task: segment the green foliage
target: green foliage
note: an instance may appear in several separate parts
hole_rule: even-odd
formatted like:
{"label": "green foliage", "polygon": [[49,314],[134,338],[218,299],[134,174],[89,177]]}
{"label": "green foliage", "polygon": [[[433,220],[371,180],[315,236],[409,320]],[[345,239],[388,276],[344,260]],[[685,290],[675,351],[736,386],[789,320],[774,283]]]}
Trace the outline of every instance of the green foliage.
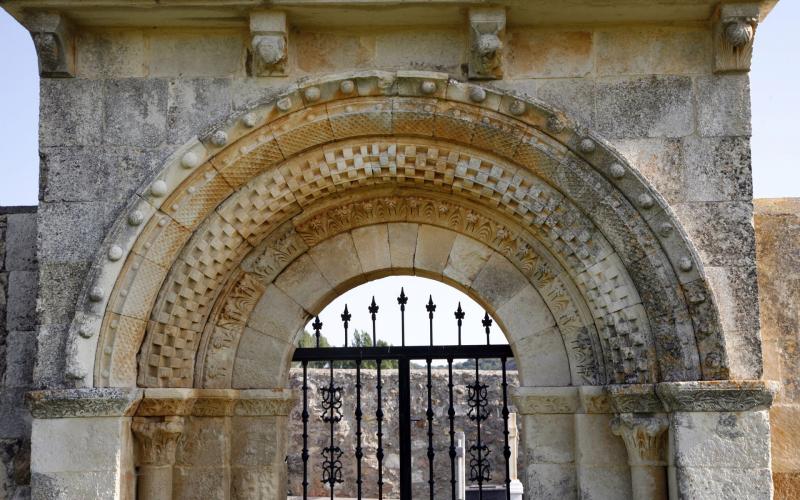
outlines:
{"label": "green foliage", "polygon": [[[372,347],[372,337],[368,332],[361,330],[353,330],[349,344],[350,347]],[[314,334],[304,331],[298,344],[298,347],[305,348],[312,348],[316,347],[316,338]],[[355,369],[355,361],[334,361],[334,369]],[[398,360],[384,360],[381,364],[381,369],[396,369],[398,366]],[[308,363],[308,368],[328,368],[330,363],[325,361],[314,361]],[[362,369],[376,369],[377,365],[375,360],[362,360],[361,365]],[[319,347],[324,348],[333,347],[324,335],[320,335]],[[387,347],[392,345],[384,340],[378,340],[377,347]],[[301,367],[300,363],[294,363],[293,367]]]}

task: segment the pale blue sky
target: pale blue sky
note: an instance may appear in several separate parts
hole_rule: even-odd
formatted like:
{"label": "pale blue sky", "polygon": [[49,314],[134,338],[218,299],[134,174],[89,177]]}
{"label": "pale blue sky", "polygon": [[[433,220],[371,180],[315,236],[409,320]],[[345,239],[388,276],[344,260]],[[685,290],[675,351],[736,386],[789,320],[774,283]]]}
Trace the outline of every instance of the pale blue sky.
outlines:
{"label": "pale blue sky", "polygon": [[[800,21],[800,0],[782,0],[758,30],[751,76],[753,127],[752,149],[753,155],[754,193],[756,197],[779,197],[800,196],[800,179],[793,150],[797,140],[795,122],[800,114],[800,98],[797,93],[800,83],[800,66],[795,42],[797,25]],[[35,53],[28,33],[0,8],[0,145],[0,205],[36,205],[38,194],[38,76]],[[339,315],[346,301],[349,305],[354,318],[351,327],[367,329],[371,326],[366,308],[372,295],[377,295],[381,308],[379,319],[380,335],[396,345],[400,343],[398,326],[399,314],[395,298],[401,286],[405,286],[410,298],[408,306],[408,331],[413,343],[426,343],[428,324],[424,304],[430,292],[438,305],[435,323],[437,342],[455,342],[453,314],[457,302],[461,300],[467,313],[465,324],[465,342],[480,343],[485,342],[480,325],[481,307],[470,299],[445,285],[430,280],[392,277],[362,285],[335,300],[321,315],[327,333],[337,345],[342,342]],[[497,342],[501,339],[498,332],[492,341]]]}

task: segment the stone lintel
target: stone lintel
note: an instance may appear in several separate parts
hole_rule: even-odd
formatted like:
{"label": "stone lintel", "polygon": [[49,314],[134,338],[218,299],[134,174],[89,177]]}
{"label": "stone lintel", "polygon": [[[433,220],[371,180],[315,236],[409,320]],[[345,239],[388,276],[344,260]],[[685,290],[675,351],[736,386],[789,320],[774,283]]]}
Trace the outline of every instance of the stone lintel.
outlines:
{"label": "stone lintel", "polygon": [[288,415],[298,398],[297,392],[289,389],[260,389],[244,390],[222,389],[165,389],[146,389],[141,403],[136,414],[138,416],[166,416],[170,415],[197,416],[265,416]]}
{"label": "stone lintel", "polygon": [[33,417],[39,419],[86,417],[133,416],[142,398],[143,390],[132,388],[82,388],[80,389],[67,389],[32,391],[27,394],[27,402]]}
{"label": "stone lintel", "polygon": [[37,54],[40,77],[73,77],[75,73],[75,46],[72,26],[65,17],[58,13],[43,11],[39,11],[26,16],[23,23],[31,34]]}

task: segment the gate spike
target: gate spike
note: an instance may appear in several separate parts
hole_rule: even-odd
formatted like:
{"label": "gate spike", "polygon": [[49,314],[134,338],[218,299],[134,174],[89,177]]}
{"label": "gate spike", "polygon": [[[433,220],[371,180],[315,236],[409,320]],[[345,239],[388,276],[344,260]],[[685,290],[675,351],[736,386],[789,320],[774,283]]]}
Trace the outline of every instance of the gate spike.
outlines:
{"label": "gate spike", "polygon": [[403,286],[401,288],[400,296],[397,299],[398,304],[400,305],[401,317],[401,345],[405,347],[405,336],[404,319],[405,307],[409,298],[404,294]]}
{"label": "gate spike", "polygon": [[433,318],[436,307],[432,300],[432,295],[430,294],[428,304],[426,305],[426,309],[428,312],[429,320],[430,344],[432,347],[433,343]]}
{"label": "gate spike", "polygon": [[316,347],[319,348],[320,346],[320,331],[323,325],[318,316],[317,317],[316,315],[315,320],[312,324],[312,328],[314,329],[315,333],[316,343]]}
{"label": "gate spike", "polygon": [[371,315],[373,329],[372,336],[372,346],[375,347],[377,346],[376,331],[375,325],[376,321],[376,314],[378,313],[379,307],[376,303],[374,295],[371,302],[371,303],[368,309]]}
{"label": "gate spike", "polygon": [[347,304],[345,304],[344,312],[340,316],[344,324],[344,328],[345,340],[344,346],[347,347],[348,345],[348,325],[351,318],[351,314],[349,313]]}
{"label": "gate spike", "polygon": [[460,301],[459,300],[457,309],[454,314],[454,315],[457,320],[458,332],[458,345],[462,344],[461,336],[461,332],[463,320],[465,316],[465,312],[462,309]]}
{"label": "gate spike", "polygon": [[487,345],[490,345],[490,338],[489,340],[490,333],[490,329],[493,323],[492,319],[489,317],[488,312],[485,312],[485,315],[482,321],[482,325],[484,326],[486,335]]}

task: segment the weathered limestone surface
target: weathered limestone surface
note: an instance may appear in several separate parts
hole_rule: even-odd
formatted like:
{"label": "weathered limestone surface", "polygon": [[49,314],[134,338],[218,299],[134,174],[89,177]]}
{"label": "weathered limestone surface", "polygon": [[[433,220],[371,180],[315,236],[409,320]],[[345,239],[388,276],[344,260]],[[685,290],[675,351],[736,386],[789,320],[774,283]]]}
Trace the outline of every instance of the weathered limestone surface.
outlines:
{"label": "weathered limestone surface", "polygon": [[756,200],[755,211],[759,296],[764,356],[765,378],[780,381],[782,385],[775,404],[770,411],[770,420],[772,433],[772,475],[775,485],[775,499],[795,499],[800,491],[800,456],[797,451],[800,447],[797,429],[800,412],[800,358],[798,354],[800,327],[800,280],[797,270],[800,265],[800,200],[794,199],[768,199]]}
{"label": "weathered limestone surface", "polygon": [[24,498],[30,494],[30,416],[24,405],[24,394],[33,385],[33,367],[36,356],[36,296],[37,292],[36,225],[36,207],[10,207],[0,209],[0,498]]}
{"label": "weathered limestone surface", "polygon": [[[370,12],[304,1],[283,13],[160,4],[140,12],[109,4],[102,13],[55,0],[67,15],[27,16],[16,0],[3,3],[33,31],[41,67],[41,187],[38,214],[0,214],[0,345],[2,460],[1,492],[25,496],[30,419],[20,403],[27,388],[58,388],[103,383],[224,387],[273,387],[284,380],[296,326],[337,293],[380,272],[418,272],[470,288],[520,332],[527,325],[518,310],[538,311],[528,334],[515,337],[520,361],[539,367],[532,384],[554,386],[694,379],[780,379],[786,384],[771,415],[776,429],[796,420],[796,378],[794,286],[777,285],[796,264],[796,251],[775,251],[756,281],[756,258],[791,239],[754,233],[750,152],[749,62],[755,28],[773,3],[768,1],[717,7],[714,1],[590,2],[544,10],[543,3],[514,4],[506,14],[515,21],[477,40],[463,12],[451,3],[387,4]],[[672,391],[649,386],[641,400],[673,405],[671,490],[691,499],[713,489],[720,496],[760,498],[771,486],[766,410],[687,411]],[[528,434],[527,489],[533,496],[637,495],[626,466],[602,466],[593,445],[620,453],[620,441],[603,428],[611,416],[573,419],[573,407],[521,419],[529,429],[534,421],[553,434]],[[253,456],[238,456],[229,469],[211,457],[268,421],[241,421],[240,437],[217,428],[233,425],[219,416],[202,421],[191,416],[184,425],[205,440],[177,449],[172,484],[187,497],[231,495],[247,499],[254,490],[282,496],[278,464],[251,463]],[[284,231],[262,243],[263,221],[287,221],[328,190],[371,184],[374,178],[358,177],[371,156],[380,175],[433,192],[430,212],[330,230],[296,219],[297,232]],[[124,496],[118,481],[130,463],[90,471],[94,482],[41,456],[31,482],[58,497]],[[307,78],[364,70],[429,71],[424,78],[410,72],[395,91],[411,99],[346,101],[354,95],[382,95],[381,82],[320,84],[223,126],[219,124]],[[514,144],[529,105],[492,88],[540,99],[576,119],[574,142],[563,145],[563,119],[557,111],[532,124],[542,134]],[[681,356],[675,332],[707,331],[717,320],[715,310],[703,310],[691,279],[701,276],[700,266],[713,292],[722,332],[687,342],[725,357]],[[774,472],[779,494],[799,489],[792,432],[777,431],[773,440]],[[469,207],[436,206],[451,184],[493,211],[485,229],[467,229]],[[327,148],[332,139],[387,131],[415,137],[398,151],[376,141]],[[628,166],[614,165],[603,140],[608,140],[658,192],[620,194],[605,185],[636,186]],[[510,218],[524,216],[552,246],[547,253],[509,236]],[[106,416],[75,429],[110,436],[119,430],[118,449],[130,449],[123,436],[128,417]],[[476,157],[422,136],[446,137],[505,158],[520,150],[512,162],[472,163]],[[298,112],[259,131],[257,140],[203,162],[255,126],[284,112]],[[553,201],[544,185],[528,183],[520,164],[582,203],[575,206]],[[256,176],[268,166],[302,151],[310,144],[322,144],[315,157],[277,167],[268,182]],[[684,230],[697,252],[660,262],[655,253],[671,249]],[[770,234],[783,235],[796,217],[772,206]],[[472,77],[495,79],[478,95],[445,80]],[[84,348],[101,329],[122,332],[95,354]],[[102,246],[116,220],[124,220],[120,238],[136,247]],[[38,446],[63,423],[52,418],[34,434]],[[78,343],[67,340],[78,302],[87,299],[91,306],[78,312]],[[146,186],[173,154],[181,167]],[[608,166],[600,174],[585,169],[572,155]],[[197,372],[191,371],[199,349],[214,353]],[[752,482],[741,482],[737,466],[752,471]],[[342,220],[355,208],[338,199]],[[235,266],[255,246],[248,268]],[[511,202],[516,193],[530,198],[527,206]],[[226,205],[219,204],[243,184],[247,186]],[[700,459],[692,442],[709,443]],[[381,193],[395,204],[409,195]],[[464,236],[468,231],[489,246],[478,246]],[[88,275],[100,277],[94,287],[84,286]],[[624,226],[641,214],[647,224]],[[736,465],[724,461],[746,449]],[[598,227],[587,221],[616,216]],[[127,282],[113,281],[123,266]],[[702,388],[696,394],[723,398]]]}

